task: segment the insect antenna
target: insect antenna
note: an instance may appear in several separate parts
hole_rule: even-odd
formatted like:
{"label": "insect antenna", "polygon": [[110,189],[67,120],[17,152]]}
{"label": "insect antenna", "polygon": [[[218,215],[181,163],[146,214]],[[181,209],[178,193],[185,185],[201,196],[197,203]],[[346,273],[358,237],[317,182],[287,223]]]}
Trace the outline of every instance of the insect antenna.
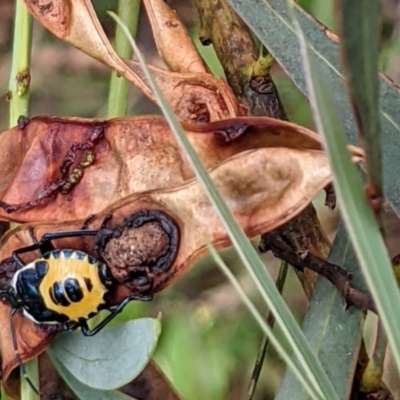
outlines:
{"label": "insect antenna", "polygon": [[35,387],[31,380],[27,374],[18,350],[18,346],[16,338],[14,320],[13,322],[13,317],[17,310],[17,308],[13,308],[11,311],[10,316],[10,324],[12,339],[13,346],[16,356],[17,361],[19,365],[20,373],[21,377],[22,375],[28,383],[32,390],[39,396],[39,392]]}

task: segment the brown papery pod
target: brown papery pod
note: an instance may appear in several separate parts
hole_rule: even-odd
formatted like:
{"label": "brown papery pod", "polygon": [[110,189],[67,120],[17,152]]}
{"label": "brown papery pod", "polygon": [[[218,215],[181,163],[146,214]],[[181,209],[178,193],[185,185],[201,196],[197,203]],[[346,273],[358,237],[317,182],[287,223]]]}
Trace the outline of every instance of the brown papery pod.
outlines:
{"label": "brown papery pod", "polygon": [[[108,120],[96,120],[72,118],[37,117],[30,119],[20,119],[18,126],[0,134],[0,146],[3,150],[3,155],[0,159],[0,220],[22,222],[47,221],[65,221],[83,218],[92,213],[96,213],[118,200],[133,193],[152,189],[173,187],[193,177],[193,172],[167,123],[163,118],[156,115]],[[322,149],[318,135],[300,126],[283,121],[264,117],[243,117],[205,124],[183,123],[187,136],[206,168],[212,168],[235,154],[251,149],[267,147],[283,147],[295,149]],[[284,156],[282,160],[291,169],[290,160]]]}
{"label": "brown papery pod", "polygon": [[[179,120],[189,122],[210,122],[247,114],[247,109],[240,105],[232,90],[225,80],[214,76],[208,73],[172,72],[158,68],[154,66],[148,66],[152,74],[163,93],[170,106]],[[133,70],[135,74],[141,78],[147,86],[147,81],[139,63],[134,61],[125,60],[126,64]]]}
{"label": "brown papery pod", "polygon": [[92,57],[108,66],[125,78],[135,86],[152,101],[157,102],[152,92],[134,72],[129,68],[126,65],[115,52],[103,30],[90,0],[53,0],[46,3],[30,0],[24,0],[28,9],[37,20],[46,28],[58,38],[72,45]]}
{"label": "brown papery pod", "polygon": [[[107,230],[119,229],[120,237],[104,240],[104,229],[95,240],[91,237],[68,238],[52,241],[56,248],[68,248],[77,249],[93,254],[97,245],[97,255],[107,263],[115,279],[119,282],[107,300],[108,305],[118,304],[128,293],[146,295],[160,291],[182,276],[200,258],[207,252],[206,242],[210,242],[219,249],[231,246],[231,242],[219,217],[200,183],[194,179],[174,188],[158,190],[135,194],[120,200],[94,217],[88,225],[88,229],[99,229],[107,215],[112,214]],[[247,151],[231,157],[211,171],[210,175],[234,216],[249,239],[285,223],[304,209],[318,192],[332,180],[328,159],[322,150],[301,150],[279,147],[274,147]],[[23,225],[7,233],[1,242],[0,251],[0,274],[5,281],[13,272],[14,265],[9,259],[13,251],[32,244],[31,232],[38,239],[50,232],[76,230],[82,227],[82,219],[65,223]],[[16,335],[22,359],[26,361],[42,352],[51,340],[50,334],[42,330],[20,315],[15,314]],[[3,348],[3,378],[6,382],[11,372],[17,365],[11,340],[9,322],[10,308],[0,302],[0,337]],[[40,256],[37,252],[30,252],[22,256],[27,264]],[[133,223],[141,219],[145,222],[140,225]]]}
{"label": "brown papery pod", "polygon": [[188,33],[186,28],[180,20],[175,11],[171,9],[167,3],[163,0],[143,0],[148,15],[158,52],[161,58],[172,72],[188,72],[203,73],[208,71],[193,42]]}
{"label": "brown papery pod", "polygon": [[[180,68],[173,66],[175,70],[192,72],[189,76],[176,74],[172,75],[173,79],[168,83],[168,72],[154,68],[153,71],[162,91],[169,100],[173,98],[174,110],[180,119],[206,122],[244,114],[244,107],[240,108],[239,104],[228,84],[224,81],[217,79],[200,66],[202,62],[189,38],[183,39],[182,26],[179,22],[179,29],[174,28],[178,20],[167,16],[167,20],[163,19],[164,23],[171,25],[164,34],[169,31],[168,40],[171,44],[175,41],[180,50],[170,49],[167,56],[166,44],[162,45],[163,56],[166,60],[175,59],[179,53],[188,61],[187,55],[191,55],[190,60]],[[25,0],[28,9],[37,20],[57,37],[70,44],[113,69],[135,86],[153,102],[158,103],[140,69],[130,67],[115,52],[103,30],[90,1],[86,0],[56,0],[49,2],[47,6],[31,0]],[[196,93],[196,84],[200,93],[204,92],[204,88],[208,88],[208,95],[201,102],[197,101],[200,95]],[[189,84],[193,89],[186,94],[181,90]],[[159,10],[162,4],[157,4],[157,16],[161,15]],[[159,47],[159,41],[162,35],[157,34]],[[155,8],[151,14],[154,18]],[[211,92],[213,99],[209,99]],[[169,8],[169,13],[174,13]],[[204,107],[204,103],[209,105]]]}

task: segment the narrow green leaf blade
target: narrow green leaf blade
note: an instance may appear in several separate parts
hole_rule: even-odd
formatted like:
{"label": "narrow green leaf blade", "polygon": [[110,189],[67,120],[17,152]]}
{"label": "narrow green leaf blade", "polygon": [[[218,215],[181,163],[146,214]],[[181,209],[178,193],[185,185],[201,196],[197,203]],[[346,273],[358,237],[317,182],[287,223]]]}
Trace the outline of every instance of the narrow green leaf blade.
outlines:
{"label": "narrow green leaf blade", "polygon": [[[185,134],[183,130],[151,75],[140,52],[132,38],[131,40],[132,46],[148,81],[159,102],[160,107],[178,142],[183,149],[199,181],[203,186],[211,201],[214,205],[237,251],[248,271],[253,278],[261,294],[273,313],[277,322],[284,333],[294,352],[300,361],[305,374],[309,380],[314,391],[314,398],[320,398],[339,399],[325,372],[316,358],[291,312],[278,292],[272,279],[266,270],[264,265],[241,228],[235,220],[227,205],[211,179]],[[121,25],[123,25],[115,13],[108,13]],[[130,32],[126,31],[128,37]]]}
{"label": "narrow green leaf blade", "polygon": [[341,46],[352,105],[360,136],[363,140],[363,145],[366,151],[368,174],[374,186],[380,191],[382,184],[381,149],[379,125],[378,92],[379,85],[378,80],[379,34],[380,5],[378,1],[360,0],[356,2],[352,0],[336,0],[336,10],[341,32]]}
{"label": "narrow green leaf blade", "polygon": [[85,337],[80,332],[68,333],[59,336],[52,344],[47,351],[60,361],[68,371],[84,384],[90,387],[102,390],[112,390],[122,386],[135,378],[145,368],[155,349],[161,329],[161,325],[159,319],[141,318],[109,328],[105,328],[93,337]]}
{"label": "narrow green leaf blade", "polygon": [[[301,57],[296,30],[292,26],[290,10],[287,1],[277,0],[228,0],[241,17],[270,52],[305,96],[309,97],[306,83],[304,70],[301,64]],[[307,41],[312,47],[311,51],[315,56],[315,62],[325,79],[327,89],[338,111],[343,124],[346,137],[349,142],[354,144],[358,143],[356,134],[357,130],[351,107],[348,100],[348,93],[344,82],[338,45],[327,33],[325,29],[299,7],[295,2],[291,2],[294,13]],[[400,95],[397,87],[385,77],[381,75],[379,79],[379,101],[382,151],[385,155],[382,161],[384,194],[393,207],[396,213],[400,216],[400,179],[400,164],[398,160],[398,150],[400,146]]]}
{"label": "narrow green leaf blade", "polygon": [[366,200],[360,175],[350,159],[341,123],[319,70],[314,55],[309,49],[300,27],[297,26],[306,74],[308,80],[311,103],[314,111],[314,117],[319,133],[324,137],[326,150],[329,156],[334,176],[334,181],[336,192],[342,215],[369,288],[372,294],[391,346],[395,362],[400,368],[400,319],[392,317],[400,314],[400,294],[385,245],[373,213]]}
{"label": "narrow green leaf blade", "polygon": [[235,288],[242,300],[249,310],[267,337],[290,369],[293,374],[301,383],[300,387],[308,394],[308,396],[312,395],[312,390],[304,376],[301,372],[301,369],[296,367],[295,363],[287,353],[273,332],[273,328],[269,325],[267,323],[262,315],[258,311],[250,299],[241,287],[238,281],[229,269],[213,246],[209,243],[208,248],[213,259],[222,270]]}
{"label": "narrow green leaf blade", "polygon": [[71,390],[76,394],[79,399],[84,400],[102,399],[103,400],[135,400],[135,399],[118,391],[105,391],[94,389],[90,387],[85,385],[75,378],[73,374],[69,372],[67,368],[63,364],[53,353],[48,351],[47,354],[52,363],[55,367],[60,375]]}
{"label": "narrow green leaf blade", "polygon": [[[321,362],[337,392],[341,400],[349,399],[362,336],[362,330],[365,318],[362,310],[354,307],[345,311],[343,300],[336,288],[328,281],[322,278],[318,281],[309,309],[303,321],[303,331],[314,351],[319,357]],[[330,262],[341,266],[353,274],[353,283],[357,284],[357,288],[364,289],[365,285],[354,253],[343,225],[341,225],[335,238],[329,258]],[[276,396],[274,400],[285,400],[291,398],[296,392],[296,400],[308,400],[309,396],[304,390],[302,386],[290,370],[286,370]]]}

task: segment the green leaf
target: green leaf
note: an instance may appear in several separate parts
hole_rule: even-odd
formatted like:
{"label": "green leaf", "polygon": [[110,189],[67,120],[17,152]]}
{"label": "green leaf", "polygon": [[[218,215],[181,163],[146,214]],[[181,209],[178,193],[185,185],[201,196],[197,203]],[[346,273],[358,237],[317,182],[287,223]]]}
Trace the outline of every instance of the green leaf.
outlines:
{"label": "green leaf", "polygon": [[380,191],[382,183],[381,151],[379,125],[378,96],[378,89],[379,85],[378,78],[379,36],[380,5],[378,1],[360,0],[356,2],[352,0],[336,0],[336,11],[340,22],[341,38],[341,45],[347,79],[351,98],[351,102],[360,135],[363,139],[363,144],[366,151],[368,174],[373,184]]}
{"label": "green leaf", "polygon": [[[338,398],[325,372],[311,350],[309,344],[305,339],[294,317],[277,290],[271,277],[267,272],[262,261],[232,214],[207,172],[185,134],[182,128],[150,73],[140,52],[132,38],[131,44],[152,90],[159,101],[159,105],[179,144],[182,148],[199,181],[202,185],[219,215],[240,257],[257,286],[263,299],[268,305],[276,318],[276,322],[282,330],[291,346],[292,351],[300,361],[303,372],[313,391],[312,396],[318,399],[327,398],[333,400]],[[123,27],[122,21],[112,12],[108,13]],[[125,27],[125,31],[128,37],[130,33]]]}
{"label": "green leaf", "polygon": [[[340,399],[348,399],[351,391],[355,369],[362,337],[362,330],[365,319],[363,311],[353,306],[348,310],[344,309],[343,299],[335,287],[325,279],[320,279],[317,285],[307,313],[303,322],[303,332],[320,360],[338,394]],[[338,230],[329,258],[330,262],[341,266],[354,275],[352,281],[360,289],[364,289],[365,284],[361,275],[354,252],[352,248],[343,225]],[[304,390],[302,386],[290,370],[286,370],[276,396],[274,400],[285,400],[291,398],[296,392],[296,400],[308,400],[309,396]]]}
{"label": "green leaf", "polygon": [[55,367],[60,375],[71,390],[76,394],[79,399],[84,400],[91,400],[95,399],[108,400],[135,400],[135,399],[118,391],[103,391],[92,388],[83,384],[74,377],[57,357],[54,356],[53,352],[49,351],[48,350],[47,354],[52,363]]}
{"label": "green leaf", "polygon": [[331,99],[331,94],[321,77],[321,73],[315,60],[315,55],[310,50],[299,26],[294,17],[294,25],[296,25],[302,51],[306,75],[309,85],[311,104],[313,108],[315,121],[319,133],[323,136],[327,153],[330,159],[333,174],[336,193],[342,216],[345,223],[359,262],[371,293],[374,299],[382,323],[385,328],[396,364],[400,368],[400,319],[392,317],[400,314],[400,294],[385,244],[373,213],[366,200],[361,176],[351,161],[341,123]]}
{"label": "green leaf", "polygon": [[109,328],[105,328],[93,337],[86,337],[79,332],[61,334],[52,344],[47,351],[53,358],[57,358],[69,372],[75,376],[79,381],[90,387],[103,390],[113,390],[133,380],[144,369],[151,357],[156,346],[161,329],[161,325],[159,319],[143,318]]}
{"label": "green leaf", "polygon": [[[300,90],[309,98],[304,71],[302,66],[297,34],[291,23],[291,14],[287,1],[277,0],[228,0],[260,40],[264,44]],[[343,76],[338,46],[327,34],[324,28],[292,1],[295,15],[314,56],[314,62],[325,79],[327,90],[339,113],[347,140],[354,144],[358,142],[356,136],[357,130]],[[400,164],[398,160],[398,150],[400,146],[400,98],[398,90],[387,78],[381,76],[379,80],[379,99],[382,152],[386,155],[382,161],[384,189],[384,194],[394,208],[397,214],[400,215],[400,179]]]}

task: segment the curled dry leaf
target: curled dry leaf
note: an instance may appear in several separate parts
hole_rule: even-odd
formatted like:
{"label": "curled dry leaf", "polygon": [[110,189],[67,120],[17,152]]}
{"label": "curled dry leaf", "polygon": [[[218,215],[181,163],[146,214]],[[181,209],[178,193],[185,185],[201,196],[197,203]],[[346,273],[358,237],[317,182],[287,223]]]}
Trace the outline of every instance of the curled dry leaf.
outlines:
{"label": "curled dry leaf", "polygon": [[[106,299],[108,305],[118,304],[127,294],[148,295],[160,291],[180,277],[200,258],[206,253],[208,240],[219,249],[230,246],[231,242],[219,217],[200,184],[194,179],[171,189],[162,189],[139,193],[123,198],[92,218],[87,225],[88,229],[100,231],[95,238],[87,236],[54,240],[53,244],[57,248],[79,249],[104,260],[118,283]],[[307,206],[317,192],[330,183],[331,175],[328,159],[322,150],[301,150],[279,147],[272,147],[242,152],[230,158],[212,170],[210,174],[239,224],[250,238],[280,226],[292,218]],[[7,233],[1,242],[0,253],[0,269],[6,277],[5,269],[17,268],[9,258],[14,250],[33,244],[31,233],[39,240],[45,233],[81,229],[82,220],[64,223],[23,225]],[[18,343],[23,361],[36,356],[49,343],[49,335],[17,313],[15,317]],[[8,323],[3,323],[0,329],[1,341],[3,345],[3,375],[6,380],[16,364],[15,356],[10,339],[10,328]],[[9,321],[10,308],[0,302],[0,320]],[[22,254],[24,262],[31,262],[40,256],[36,251]],[[112,216],[106,228],[101,226],[107,215]]]}
{"label": "curled dry leaf", "polygon": [[[205,73],[195,73],[183,72],[179,73],[167,71],[153,66],[149,66],[152,73],[170,106],[176,115],[181,121],[194,122],[208,122],[221,120],[227,118],[246,114],[248,110],[239,104],[232,90],[225,80],[215,77],[211,74]],[[143,82],[147,85],[147,81],[142,70],[138,62],[125,60],[126,63]]]}
{"label": "curled dry leaf", "polygon": [[[173,187],[193,177],[193,172],[163,117],[153,116],[107,120],[96,120],[68,118],[36,117],[32,119],[19,119],[19,125],[0,135],[0,146],[3,150],[3,156],[0,160],[0,170],[2,174],[0,182],[0,220],[22,222],[45,221],[65,221],[84,218],[90,214],[98,212],[116,201],[133,193],[152,189]],[[304,128],[287,122],[265,117],[244,117],[204,124],[183,123],[183,127],[191,143],[207,168],[212,168],[232,156],[246,150],[265,147],[284,147],[298,149],[322,149],[318,135]],[[284,156],[283,161],[291,168],[289,158]]]}
{"label": "curled dry leaf", "polygon": [[189,72],[206,73],[207,69],[194,44],[185,27],[177,15],[164,0],[144,0],[144,4],[152,27],[153,34],[159,55],[172,72]]}
{"label": "curled dry leaf", "polygon": [[[25,0],[25,3],[32,14],[38,21],[60,39],[72,45],[113,69],[135,86],[153,102],[157,102],[143,74],[136,68],[131,69],[115,52],[103,30],[90,1],[86,0],[50,0],[46,3],[29,0]],[[165,44],[162,44],[164,57],[176,59],[177,54],[182,54],[187,59],[188,54],[192,54],[190,61],[186,63],[189,75],[184,73],[168,75],[168,71],[164,71],[154,68],[153,71],[168,101],[172,99],[173,109],[181,120],[211,121],[224,118],[233,117],[244,113],[228,84],[224,81],[217,79],[200,67],[201,59],[197,56],[198,61],[195,61],[195,50],[190,47],[188,39],[184,40],[185,51],[182,47],[182,35],[178,29],[172,31],[176,36],[169,35],[168,43],[176,42],[180,46],[179,50],[170,50],[169,56],[166,55]],[[186,93],[181,89],[190,85],[193,89]],[[207,95],[203,99],[201,94],[205,92],[204,88],[207,88]],[[195,94],[197,85],[199,93]],[[168,82],[168,78],[172,78],[172,82]],[[176,21],[171,24],[171,30]],[[175,66],[174,69],[182,70]]]}

